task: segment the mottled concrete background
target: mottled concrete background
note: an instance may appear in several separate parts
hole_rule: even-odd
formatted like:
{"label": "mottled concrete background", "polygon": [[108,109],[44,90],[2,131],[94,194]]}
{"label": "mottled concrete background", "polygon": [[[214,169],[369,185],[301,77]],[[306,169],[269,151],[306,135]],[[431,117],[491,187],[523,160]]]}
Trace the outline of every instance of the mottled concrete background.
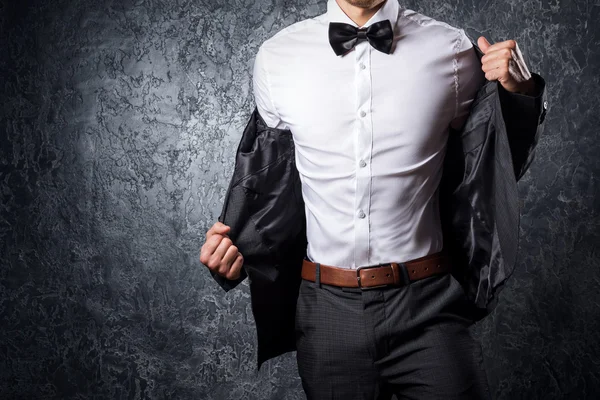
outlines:
{"label": "mottled concrete background", "polygon": [[[303,399],[294,352],[267,363],[258,374],[255,369],[255,335],[247,285],[224,295],[197,258],[206,231],[220,212],[238,140],[254,104],[251,89],[252,64],[259,45],[283,27],[325,11],[325,0],[184,0],[172,1],[92,0],[14,1],[0,5],[0,246],[0,399]],[[494,41],[517,38],[532,70],[547,78],[550,108],[533,167],[520,183],[523,216],[520,261],[495,314],[475,327],[474,332],[483,342],[490,384],[498,399],[592,399],[600,397],[600,272],[599,268],[600,218],[600,142],[599,127],[600,3],[596,0],[501,0],[493,2],[469,0],[411,0],[400,4],[464,29],[475,39],[482,32]]]}

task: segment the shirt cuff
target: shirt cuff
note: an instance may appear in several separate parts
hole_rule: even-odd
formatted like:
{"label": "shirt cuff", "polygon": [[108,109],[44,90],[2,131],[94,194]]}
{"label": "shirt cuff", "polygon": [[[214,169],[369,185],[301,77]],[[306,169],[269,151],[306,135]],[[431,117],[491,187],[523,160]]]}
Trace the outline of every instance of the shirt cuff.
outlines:
{"label": "shirt cuff", "polygon": [[498,81],[498,88],[503,108],[508,115],[521,116],[528,115],[532,116],[534,115],[538,116],[538,124],[541,124],[544,120],[548,106],[548,102],[546,98],[545,81],[541,76],[535,73],[531,73],[535,84],[535,89],[532,95],[523,94],[507,91]]}

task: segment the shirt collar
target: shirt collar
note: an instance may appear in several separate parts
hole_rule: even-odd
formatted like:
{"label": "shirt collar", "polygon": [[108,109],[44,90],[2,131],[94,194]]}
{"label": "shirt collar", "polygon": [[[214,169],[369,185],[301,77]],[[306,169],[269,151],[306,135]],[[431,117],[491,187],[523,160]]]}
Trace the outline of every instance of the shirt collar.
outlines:
{"label": "shirt collar", "polygon": [[[389,19],[394,30],[398,18],[399,8],[398,0],[386,0],[384,4],[362,27],[367,27],[374,23],[388,19]],[[341,22],[350,24],[353,26],[358,27],[358,25],[344,13],[335,0],[328,0],[327,7],[327,18],[328,22]]]}

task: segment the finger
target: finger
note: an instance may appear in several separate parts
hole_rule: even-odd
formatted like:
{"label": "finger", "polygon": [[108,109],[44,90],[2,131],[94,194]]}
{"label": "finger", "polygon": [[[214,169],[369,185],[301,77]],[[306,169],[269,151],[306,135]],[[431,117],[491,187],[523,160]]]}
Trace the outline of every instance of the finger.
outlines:
{"label": "finger", "polygon": [[517,45],[516,41],[511,39],[512,40],[508,40],[496,43],[487,48],[486,54],[493,51],[497,51],[498,50],[507,48],[508,49],[514,49],[518,46]]}
{"label": "finger", "polygon": [[497,80],[498,76],[497,72],[494,70],[490,71],[485,73],[485,77],[488,81],[492,81]]}
{"label": "finger", "polygon": [[241,253],[238,252],[238,255],[236,259],[232,265],[227,275],[225,276],[229,279],[236,279],[240,277],[241,269],[243,265],[244,259]]}
{"label": "finger", "polygon": [[224,237],[219,244],[213,253],[210,258],[210,267],[220,270],[222,260],[228,248],[233,245],[231,239]]}
{"label": "finger", "polygon": [[219,273],[225,276],[230,269],[231,265],[236,259],[239,253],[238,249],[236,246],[232,245],[226,251],[221,261],[221,263],[219,269]]}
{"label": "finger", "polygon": [[495,59],[482,64],[482,69],[484,72],[488,72],[493,70],[496,69],[504,69],[508,70],[509,66],[510,60],[502,58],[498,58],[500,59]]}
{"label": "finger", "polygon": [[230,227],[229,226],[217,221],[213,226],[217,232],[224,232],[230,229]]}
{"label": "finger", "polygon": [[220,234],[224,235],[230,231],[230,227],[220,222],[216,222],[209,230],[207,233],[206,237],[208,238],[213,235],[216,234]]}
{"label": "finger", "polygon": [[510,77],[508,72],[501,71],[501,69],[495,69],[485,73],[485,76],[488,81],[492,81],[497,80],[501,82],[506,82]]}
{"label": "finger", "polygon": [[221,242],[224,238],[224,236],[217,234],[215,234],[208,239],[202,247],[201,250],[200,261],[209,268],[212,269],[214,268],[214,264],[211,264],[211,260],[214,253],[217,248]]}
{"label": "finger", "polygon": [[480,38],[479,36],[477,43],[482,52],[485,54],[487,53],[487,50],[491,45],[487,39],[483,36],[481,36]]}
{"label": "finger", "polygon": [[206,245],[211,255],[212,255],[217,248],[221,242],[226,236],[219,234],[214,234],[211,238],[207,240]]}
{"label": "finger", "polygon": [[502,48],[495,50],[491,50],[481,58],[481,62],[484,63],[497,59],[513,59],[513,50],[509,48]]}

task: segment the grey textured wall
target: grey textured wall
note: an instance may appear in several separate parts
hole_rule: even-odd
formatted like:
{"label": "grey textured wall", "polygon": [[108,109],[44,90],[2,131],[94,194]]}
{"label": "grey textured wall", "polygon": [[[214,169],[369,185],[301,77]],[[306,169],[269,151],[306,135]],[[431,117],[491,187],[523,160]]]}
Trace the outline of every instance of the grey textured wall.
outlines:
{"label": "grey textured wall", "polygon": [[[325,12],[325,0],[211,0],[177,1],[87,0],[23,1],[3,2],[0,9],[0,197],[0,399],[304,399],[293,353],[267,363],[258,374],[255,370],[255,335],[247,285],[224,295],[197,258],[206,231],[217,218],[232,168],[234,151],[253,104],[251,88],[252,63],[259,45],[286,25]],[[550,106],[545,133],[539,144],[535,164],[520,183],[522,213],[520,261],[495,314],[473,328],[483,344],[490,384],[498,399],[590,399],[600,397],[600,317],[600,273],[598,268],[600,235],[600,153],[599,118],[600,5],[599,1],[503,0],[488,2],[472,0],[411,0],[400,4],[464,29],[475,39],[481,32],[494,41],[517,38],[532,70],[547,78]]]}

